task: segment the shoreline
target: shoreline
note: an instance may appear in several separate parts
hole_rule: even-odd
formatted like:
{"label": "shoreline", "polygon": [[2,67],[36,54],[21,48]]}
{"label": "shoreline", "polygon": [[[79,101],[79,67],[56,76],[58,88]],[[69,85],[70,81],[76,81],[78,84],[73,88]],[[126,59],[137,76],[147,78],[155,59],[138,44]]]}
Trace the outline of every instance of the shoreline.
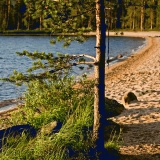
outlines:
{"label": "shoreline", "polygon": [[[106,66],[105,89],[105,96],[109,98],[114,99],[121,103],[122,103],[122,98],[126,92],[133,92],[137,97],[138,101],[135,101],[125,106],[126,110],[125,110],[118,116],[110,119],[117,123],[122,127],[122,135],[123,143],[120,148],[120,153],[124,156],[123,160],[128,160],[124,158],[128,156],[132,159],[143,160],[147,159],[154,160],[159,160],[160,150],[160,137],[159,133],[160,129],[160,70],[160,38],[156,37],[152,37],[146,36],[148,40],[144,48],[140,50],[135,54],[133,54],[124,60],[113,65],[108,68]],[[88,77],[93,79],[93,75]],[[4,113],[3,111],[0,115]]]}
{"label": "shoreline", "polygon": [[[117,36],[134,37],[160,37],[160,31],[109,31],[109,36]],[[56,36],[61,35],[70,36],[74,36],[77,34],[73,33],[53,33],[55,34],[48,32],[50,31],[46,32],[39,32],[41,31],[33,32],[29,32],[25,31],[23,32],[19,31],[11,32],[8,31],[4,32],[0,32],[0,36]],[[87,32],[89,33],[84,33],[84,35],[91,36],[96,36],[96,32]],[[108,33],[106,30],[106,35],[107,37]],[[123,35],[119,34],[122,32],[123,32]],[[116,33],[118,34],[115,34]]]}
{"label": "shoreline", "polygon": [[112,118],[113,121],[121,125],[125,130],[122,134],[123,144],[120,148],[120,153],[125,156],[132,156],[139,160],[144,159],[157,160],[159,159],[157,155],[160,155],[160,138],[159,134],[160,128],[159,122],[160,124],[160,38],[156,37],[148,37],[148,43],[146,47],[141,50],[137,53],[129,57],[124,61],[120,62],[120,63],[110,67],[106,72],[106,80],[105,78],[106,91],[105,95],[109,98],[114,99],[124,104],[123,101],[123,97],[125,93],[132,92],[137,96],[138,101],[135,101],[125,106],[126,110],[116,117]]}
{"label": "shoreline", "polygon": [[[16,98],[14,99],[4,100],[0,101],[0,113],[6,112],[6,110],[2,109],[3,108],[7,108],[8,110],[9,112],[9,110],[13,110],[13,108],[17,107],[15,106],[19,104],[19,103],[18,99],[20,98]],[[132,57],[132,53],[130,56],[128,56],[124,59],[116,59],[119,61],[113,64],[111,64],[109,72],[112,72],[112,69],[118,67],[120,64],[121,66],[121,63],[126,61],[131,55]],[[147,44],[145,44],[145,46],[139,50],[138,49],[138,53],[136,50],[136,53],[133,53],[135,55],[142,51],[144,49],[145,51],[145,48],[149,45]],[[90,73],[88,76],[89,79],[93,79],[94,78],[94,74],[93,76],[94,73]],[[94,33],[95,35],[95,32],[89,34],[92,36],[93,36]],[[149,37],[144,37],[147,39],[147,43],[148,43],[148,41]],[[115,32],[111,32],[112,36],[114,33]],[[132,35],[128,36],[125,37],[132,37]],[[106,71],[108,67],[106,65],[105,69],[106,67]],[[124,34],[123,36],[125,36]],[[11,107],[8,107],[9,106]]]}
{"label": "shoreline", "polygon": [[[136,52],[134,53],[129,54],[129,56],[128,56],[123,59],[123,56],[122,58],[118,58],[115,60],[119,60],[117,62],[112,64],[112,62],[113,62],[115,61],[111,61],[109,65],[109,69],[107,65],[105,67],[105,78],[106,76],[105,80],[105,82],[107,77],[107,79],[111,78],[115,78],[113,77],[117,74],[121,74],[120,73],[118,69],[118,67],[123,67],[124,70],[125,67],[123,66],[128,64],[126,63],[131,63],[127,61],[131,58],[136,57],[137,57],[137,58],[138,60],[139,56],[138,57],[136,56],[139,55],[141,56],[139,57],[143,57],[143,53],[149,50],[153,43],[152,40],[153,37],[145,36],[147,37],[141,37],[146,39],[144,40],[146,41],[144,46],[141,48],[136,50]],[[88,76],[89,79],[94,79],[94,71],[92,74],[91,72]],[[128,37],[132,37],[132,33],[130,36],[125,36]],[[137,37],[138,37],[138,35],[134,36]]]}
{"label": "shoreline", "polygon": [[[135,62],[138,61],[138,62],[141,61],[146,58],[147,54],[150,50],[153,46],[152,46],[154,42],[153,43],[153,38],[149,37],[145,37],[147,40],[147,42],[144,47],[139,50],[135,53],[131,54],[125,59],[118,59],[120,60],[119,62],[114,64],[109,67],[109,70],[107,66],[106,68],[106,73],[107,79],[114,78],[115,78],[117,74],[118,75],[123,74],[123,72],[125,69],[125,68],[133,65],[136,66]],[[146,51],[147,53],[145,53]]]}

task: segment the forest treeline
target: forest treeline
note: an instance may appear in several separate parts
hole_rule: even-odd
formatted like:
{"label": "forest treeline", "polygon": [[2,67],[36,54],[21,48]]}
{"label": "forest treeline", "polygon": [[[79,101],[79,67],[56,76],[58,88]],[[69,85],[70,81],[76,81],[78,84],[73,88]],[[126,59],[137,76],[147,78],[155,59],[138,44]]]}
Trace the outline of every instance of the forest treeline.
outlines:
{"label": "forest treeline", "polygon": [[[111,30],[117,29],[138,30],[160,30],[160,0],[108,0],[105,2],[106,8],[106,22]],[[50,15],[45,15],[45,12],[48,8],[47,4],[47,0],[4,0],[0,0],[0,31],[9,30],[33,30],[37,29],[42,31],[45,27],[43,23],[45,19],[50,18]],[[92,8],[95,4],[94,0],[75,0],[77,6],[77,10],[72,10],[72,7],[70,10],[66,9],[63,13],[74,16],[81,13],[79,6],[86,2],[92,5],[84,5],[89,12],[82,13],[84,14],[79,17],[79,20],[77,26],[82,26],[90,28],[94,31],[96,27],[95,18],[95,8]],[[56,6],[58,2],[59,4],[58,0],[48,0],[53,2]],[[70,2],[70,0],[63,0],[64,4]],[[56,13],[62,16],[59,12]]]}

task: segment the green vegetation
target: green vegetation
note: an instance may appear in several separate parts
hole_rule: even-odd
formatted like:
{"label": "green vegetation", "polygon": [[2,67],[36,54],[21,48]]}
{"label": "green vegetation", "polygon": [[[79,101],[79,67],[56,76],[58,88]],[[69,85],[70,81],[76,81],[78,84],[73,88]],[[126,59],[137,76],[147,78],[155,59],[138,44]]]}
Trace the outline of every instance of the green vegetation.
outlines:
{"label": "green vegetation", "polygon": [[[24,83],[27,85],[27,90],[24,97],[25,106],[19,107],[19,111],[13,112],[10,121],[10,125],[27,123],[33,126],[38,130],[37,138],[27,141],[24,135],[22,142],[14,143],[12,138],[10,141],[9,145],[5,145],[1,154],[3,158],[22,159],[69,159],[74,152],[75,159],[92,159],[89,151],[93,151],[96,160],[98,158],[103,159],[102,156],[108,156],[108,152],[104,148],[104,128],[107,124],[105,114],[105,86],[104,82],[105,56],[105,33],[106,29],[104,11],[104,2],[97,0],[95,6],[95,1],[86,0],[85,2],[80,0],[67,3],[65,1],[55,2],[49,0],[45,1],[35,1],[25,0],[25,5],[23,5],[23,0],[17,0],[16,5],[18,9],[16,25],[17,30],[21,29],[31,29],[31,23],[38,19],[39,21],[39,29],[42,30],[42,26],[53,33],[63,33],[50,42],[54,44],[63,40],[64,40],[63,46],[66,47],[73,41],[81,43],[87,39],[83,34],[94,29],[94,24],[92,27],[92,17],[96,18],[97,30],[103,34],[97,34],[96,44],[100,45],[96,47],[96,58],[86,54],[78,55],[64,55],[60,53],[56,56],[51,53],[41,53],[35,52],[31,53],[27,51],[17,54],[21,56],[26,56],[34,60],[33,66],[27,70],[27,74],[20,73],[16,71],[13,72],[13,75],[8,78],[3,78],[3,80],[20,85]],[[78,67],[82,70],[84,64],[89,66],[94,65],[95,67],[95,81],[89,81],[82,76],[83,78],[75,81],[75,79],[71,77],[70,70],[74,67]],[[62,127],[59,132],[55,134],[51,134],[44,132],[45,128],[53,123],[51,122],[58,122],[62,123]],[[8,11],[3,15],[8,17],[4,20],[5,24],[2,28],[2,30],[8,29],[9,23],[11,11],[10,5],[8,5]],[[63,35],[70,32],[77,35],[73,37],[66,37]],[[26,18],[27,22],[26,28],[23,27],[22,19]],[[26,13],[23,7],[26,5],[27,9]],[[23,10],[26,14],[24,18],[22,14]],[[87,61],[83,57],[91,59],[91,61]],[[112,147],[117,145],[108,145]],[[13,154],[12,150],[17,152]],[[8,0],[7,3],[12,3]],[[97,9],[96,15],[95,17],[95,12]]]}
{"label": "green vegetation", "polygon": [[[82,0],[75,1],[74,3],[71,1],[59,1],[59,2],[64,3],[63,7],[58,5],[58,1],[46,0],[45,1],[37,0],[0,0],[0,30],[32,30],[37,29],[42,30],[48,27],[44,23],[45,20],[51,18],[51,14],[47,14],[48,11],[56,16],[59,16],[58,20],[62,19],[63,21],[67,20],[67,15],[73,18],[71,22],[72,24],[72,33],[74,33],[74,28],[79,28],[83,27],[86,28],[90,28],[93,32],[96,28],[95,5],[95,0],[86,0],[85,2]],[[138,1],[134,0],[113,0],[105,2],[106,10],[106,20],[109,24],[111,30],[115,30],[119,29],[126,30],[131,30],[135,31],[140,30],[160,30],[160,0],[142,0]],[[55,10],[60,9],[65,14],[61,14]],[[65,28],[67,32],[71,32],[68,28]],[[61,29],[57,32],[62,32]],[[76,7],[72,6],[76,4]],[[111,8],[108,11],[107,8]],[[79,15],[78,17],[75,15]]]}
{"label": "green vegetation", "polygon": [[[87,128],[92,125],[93,121],[93,90],[89,89],[94,85],[86,82],[88,81],[81,81],[81,85],[86,86],[79,89],[74,89],[73,86],[75,83],[72,78],[67,78],[58,81],[51,80],[53,81],[44,82],[46,81],[41,82],[37,80],[29,83],[28,89],[25,96],[25,106],[21,107],[18,112],[13,113],[10,121],[12,125],[29,123],[37,129],[41,129],[45,125],[53,121],[59,121],[63,123],[63,127],[61,129],[59,133],[50,136],[44,135],[39,130],[38,136],[34,139],[28,142],[26,142],[25,136],[19,139],[9,143],[9,146],[6,146],[0,156],[5,159],[7,156],[10,159],[53,159],[53,158],[58,160],[63,159],[67,156],[67,146],[71,147],[75,151],[79,151],[88,148],[90,143],[88,143],[89,139],[85,139],[86,134],[83,134],[84,131],[89,135],[91,132],[83,130],[84,127]],[[16,154],[12,153],[13,148]]]}
{"label": "green vegetation", "polygon": [[[84,159],[90,156],[88,152],[90,148],[94,147],[92,140],[92,130],[88,129],[93,126],[93,104],[94,100],[93,93],[94,95],[93,89],[94,81],[89,81],[85,78],[80,80],[78,86],[76,84],[73,77],[56,80],[53,79],[48,81],[34,80],[28,83],[28,88],[25,94],[24,101],[25,99],[25,105],[20,107],[18,111],[12,112],[11,117],[9,121],[10,125],[25,124],[30,124],[39,130],[38,134],[36,138],[28,141],[25,135],[17,139],[12,138],[8,140],[9,144],[3,147],[3,152],[0,153],[1,160],[2,159],[14,160],[19,159],[33,159],[46,160],[51,159],[60,160],[69,159],[69,151],[72,150],[77,153],[76,155],[77,159]],[[62,127],[58,133],[51,135],[49,134],[47,135],[41,132],[41,128],[47,124],[54,121],[59,121],[63,123]],[[111,149],[119,150],[118,143],[120,142],[112,140],[106,143],[106,147],[113,148]],[[6,124],[8,121],[6,118]]]}
{"label": "green vegetation", "polygon": [[[34,60],[32,68],[27,69],[28,75],[13,71],[14,74],[7,78],[2,79],[18,85],[26,83],[27,89],[24,95],[24,99],[25,105],[19,107],[17,111],[11,112],[10,118],[1,120],[1,123],[6,124],[6,126],[11,126],[21,124],[29,124],[35,128],[39,132],[36,138],[29,140],[27,139],[25,134],[21,137],[17,139],[9,138],[8,140],[9,144],[4,146],[0,155],[1,159],[37,159],[42,160],[51,159],[60,160],[69,159],[69,154],[74,153],[75,151],[77,159],[89,159],[90,155],[89,150],[95,147],[92,139],[92,135],[94,107],[94,81],[88,80],[84,74],[78,81],[72,76],[70,76],[70,66],[64,70],[58,70],[58,66],[62,66],[73,57],[71,56],[59,54],[59,56],[54,58],[52,54],[38,53],[36,52],[32,53],[25,51],[22,53],[16,53],[21,56],[26,55]],[[62,127],[58,133],[54,134],[46,133],[46,126],[55,121],[62,123]],[[109,139],[109,142],[106,141],[106,148],[107,148],[119,151],[119,140],[115,141],[115,135],[111,135],[112,139]],[[50,67],[53,69],[57,69],[57,72],[51,74],[51,73],[47,71]],[[41,69],[40,73],[31,74],[35,71]],[[108,113],[108,108],[106,110]]]}

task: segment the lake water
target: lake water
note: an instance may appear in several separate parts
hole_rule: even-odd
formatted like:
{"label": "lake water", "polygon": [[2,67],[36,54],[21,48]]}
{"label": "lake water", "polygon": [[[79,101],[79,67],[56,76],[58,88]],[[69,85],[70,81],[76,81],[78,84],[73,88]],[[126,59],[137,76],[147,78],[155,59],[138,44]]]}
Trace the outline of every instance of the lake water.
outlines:
{"label": "lake water", "polygon": [[[36,50],[40,52],[44,51],[45,53],[51,52],[54,54],[57,52],[72,54],[81,54],[83,53],[95,56],[95,50],[96,38],[94,37],[90,37],[88,41],[82,44],[78,44],[77,42],[74,42],[66,49],[62,47],[62,42],[55,45],[51,45],[49,42],[50,40],[50,36],[0,36],[0,77],[7,77],[12,74],[12,71],[16,69],[18,71],[24,72],[25,74],[26,69],[32,65],[32,61],[26,57],[19,57],[15,54],[16,50],[18,52],[22,52],[23,50],[27,50],[31,52],[35,51]],[[146,42],[147,41],[143,38],[142,38],[120,37],[110,37],[110,56],[113,57],[121,53],[127,53],[128,55],[135,52],[145,46]],[[16,98],[20,96],[21,96],[21,92],[25,91],[24,87],[17,87],[8,83],[0,82],[0,101],[8,99]],[[77,71],[78,74],[81,74],[81,71]],[[108,43],[106,38],[106,45]]]}

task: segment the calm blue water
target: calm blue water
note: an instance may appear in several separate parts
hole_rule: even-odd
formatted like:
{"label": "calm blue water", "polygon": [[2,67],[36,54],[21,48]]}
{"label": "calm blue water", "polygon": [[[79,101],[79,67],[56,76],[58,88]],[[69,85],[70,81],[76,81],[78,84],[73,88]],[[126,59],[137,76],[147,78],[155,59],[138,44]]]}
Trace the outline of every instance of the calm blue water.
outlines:
{"label": "calm blue water", "polygon": [[[81,53],[89,54],[93,56],[95,56],[95,48],[96,41],[95,37],[90,37],[88,41],[82,44],[78,44],[77,42],[74,42],[66,49],[62,47],[62,42],[55,45],[51,45],[49,42],[51,37],[47,36],[0,36],[0,77],[7,77],[12,74],[12,71],[16,69],[17,70],[25,73],[25,70],[32,65],[32,61],[26,57],[18,57],[15,53],[16,51],[21,52],[24,50],[27,50],[31,52],[36,50],[40,52],[43,51],[47,53],[51,51],[54,55],[57,52],[72,54],[83,54]],[[113,57],[121,53],[128,53],[128,54],[136,52],[137,50],[141,48],[145,45],[146,41],[144,38],[119,37],[110,37],[110,56]],[[10,84],[2,82],[0,82],[0,101],[7,99],[15,98],[21,96],[21,92],[24,91],[24,87],[20,88]],[[81,71],[77,71],[78,74],[81,74]],[[107,45],[107,41],[106,39],[106,43]]]}

